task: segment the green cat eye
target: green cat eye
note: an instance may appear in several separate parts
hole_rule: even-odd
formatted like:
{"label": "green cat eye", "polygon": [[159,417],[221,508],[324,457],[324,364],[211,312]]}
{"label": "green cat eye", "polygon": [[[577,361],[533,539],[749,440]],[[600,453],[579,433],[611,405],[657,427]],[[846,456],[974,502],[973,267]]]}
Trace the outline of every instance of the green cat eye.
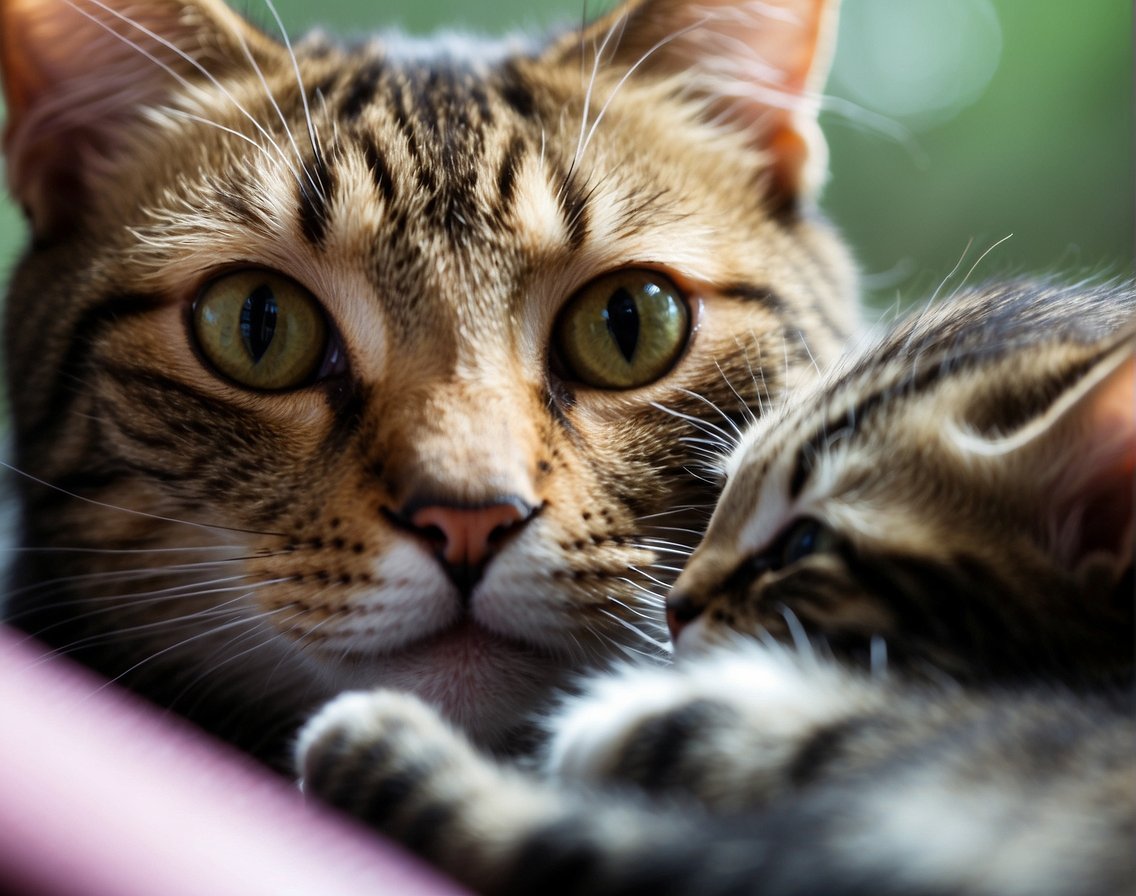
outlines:
{"label": "green cat eye", "polygon": [[203,355],[223,375],[246,387],[265,390],[287,390],[309,384],[316,375],[327,352],[329,329],[320,305],[308,291],[284,276],[263,270],[244,270],[220,277],[204,287],[193,307],[192,320],[193,330]]}
{"label": "green cat eye", "polygon": [[653,270],[626,269],[597,278],[571,298],[561,313],[554,330],[554,343],[560,360],[570,377],[590,386],[606,389],[630,389],[645,385],[659,378],[673,366],[685,347],[690,332],[690,312],[681,292],[668,278]]}

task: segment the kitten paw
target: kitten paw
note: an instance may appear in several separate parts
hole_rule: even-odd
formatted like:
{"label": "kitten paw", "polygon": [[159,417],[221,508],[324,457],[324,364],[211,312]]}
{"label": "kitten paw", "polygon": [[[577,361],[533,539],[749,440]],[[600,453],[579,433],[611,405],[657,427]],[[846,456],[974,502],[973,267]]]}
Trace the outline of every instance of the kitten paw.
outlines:
{"label": "kitten paw", "polygon": [[843,718],[859,697],[857,680],[814,658],[802,658],[780,648],[746,643],[677,667],[637,669],[594,679],[583,696],[569,701],[554,723],[546,755],[546,771],[549,775],[586,781],[625,781],[647,791],[694,795],[700,802],[721,808],[763,801],[784,788],[787,769],[801,746],[821,730]]}

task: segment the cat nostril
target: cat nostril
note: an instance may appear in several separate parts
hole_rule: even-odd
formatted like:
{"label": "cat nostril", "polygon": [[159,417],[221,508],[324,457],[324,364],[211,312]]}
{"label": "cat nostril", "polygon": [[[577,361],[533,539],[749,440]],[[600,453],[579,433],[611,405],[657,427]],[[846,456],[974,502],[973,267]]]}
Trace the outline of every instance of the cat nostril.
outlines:
{"label": "cat nostril", "polygon": [[503,533],[522,521],[525,512],[511,502],[475,508],[465,508],[437,505],[422,507],[409,516],[409,522],[412,527],[423,532],[440,532],[444,540],[442,555],[447,564],[481,565],[491,552],[495,543],[499,541]]}
{"label": "cat nostril", "polygon": [[506,497],[487,504],[473,507],[416,501],[408,501],[402,512],[390,515],[433,545],[450,578],[464,593],[468,593],[479,579],[484,566],[500,547],[503,540],[522,526],[535,514],[537,509],[517,498]]}
{"label": "cat nostril", "polygon": [[681,592],[672,592],[668,597],[666,603],[666,623],[671,636],[672,642],[676,642],[681,631],[701,614],[703,608],[696,603],[689,595]]}

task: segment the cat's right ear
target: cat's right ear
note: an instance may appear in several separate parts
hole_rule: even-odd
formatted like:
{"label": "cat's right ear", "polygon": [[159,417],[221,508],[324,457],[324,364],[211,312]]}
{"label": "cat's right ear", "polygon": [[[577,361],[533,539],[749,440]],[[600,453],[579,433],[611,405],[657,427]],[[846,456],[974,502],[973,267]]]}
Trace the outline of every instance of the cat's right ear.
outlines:
{"label": "cat's right ear", "polygon": [[628,72],[637,71],[672,77],[677,86],[704,106],[707,119],[741,129],[767,162],[767,199],[773,207],[792,207],[801,199],[814,199],[827,172],[827,147],[817,120],[822,89],[828,73],[836,38],[838,0],[630,0],[559,45],[559,53],[594,55],[597,63]]}
{"label": "cat's right ear", "polygon": [[0,0],[0,64],[7,110],[4,144],[9,190],[25,210],[37,239],[47,238],[66,229],[98,175],[99,167],[116,156],[129,132],[128,125],[147,108],[162,104],[175,87],[208,79],[204,72],[217,73],[227,60],[245,59],[245,46],[252,55],[272,52],[275,45],[216,0]]}

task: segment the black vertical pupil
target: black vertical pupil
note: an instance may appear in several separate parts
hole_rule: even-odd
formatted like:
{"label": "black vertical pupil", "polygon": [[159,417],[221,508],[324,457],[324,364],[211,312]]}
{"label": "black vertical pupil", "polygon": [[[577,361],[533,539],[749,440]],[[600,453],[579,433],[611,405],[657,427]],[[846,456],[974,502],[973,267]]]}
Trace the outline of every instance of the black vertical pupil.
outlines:
{"label": "black vertical pupil", "polygon": [[605,310],[605,317],[608,329],[627,362],[631,363],[637,344],[640,324],[638,310],[632,294],[626,288],[620,288],[612,294]]}
{"label": "black vertical pupil", "polygon": [[240,315],[240,331],[247,350],[254,363],[258,363],[269,347],[275,332],[278,314],[278,307],[272,288],[262,284],[250,293],[243,304]]}

